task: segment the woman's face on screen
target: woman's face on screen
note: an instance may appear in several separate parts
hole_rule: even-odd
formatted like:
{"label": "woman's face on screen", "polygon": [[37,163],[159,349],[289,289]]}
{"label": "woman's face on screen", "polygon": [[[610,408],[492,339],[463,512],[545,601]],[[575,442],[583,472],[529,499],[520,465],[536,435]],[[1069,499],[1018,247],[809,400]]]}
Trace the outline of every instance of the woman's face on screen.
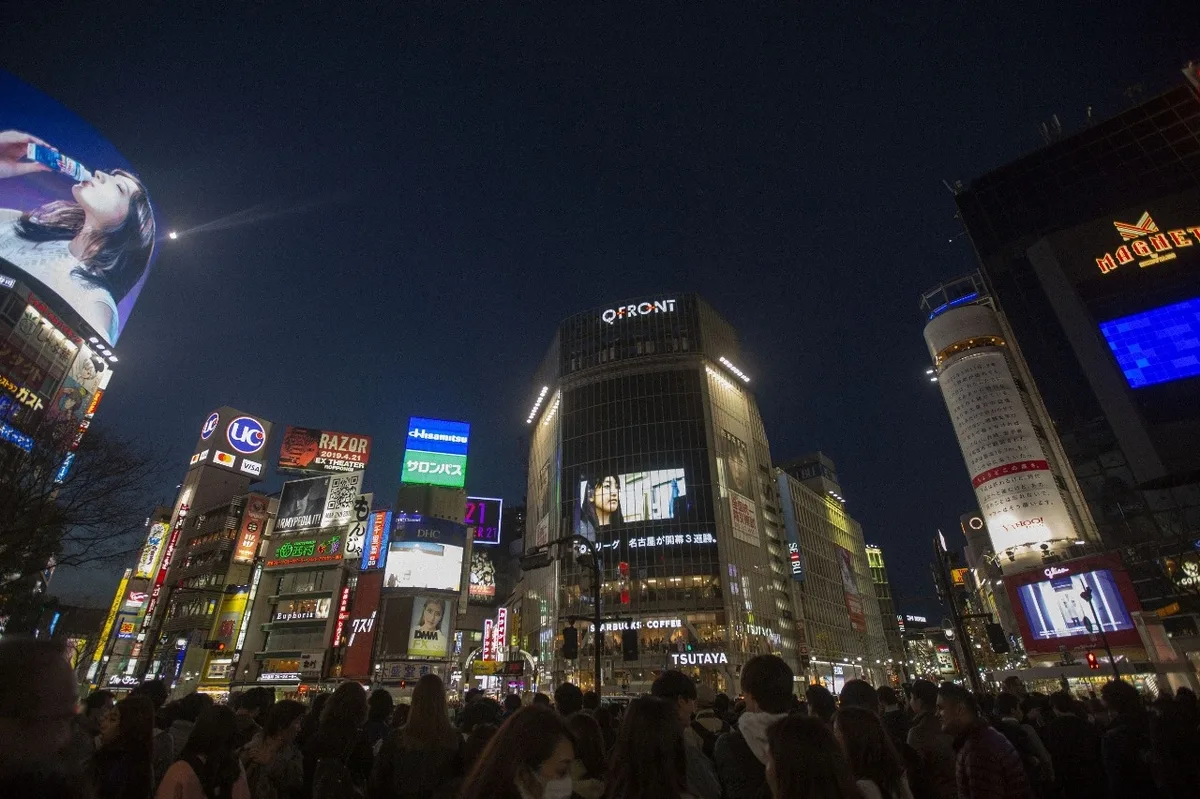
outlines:
{"label": "woman's face on screen", "polygon": [[440,627],[442,616],[442,610],[440,604],[429,603],[424,606],[423,613],[423,625],[428,629],[436,629]]}
{"label": "woman's face on screen", "polygon": [[110,175],[101,171],[96,171],[91,178],[76,185],[72,189],[73,197],[85,211],[86,224],[97,230],[111,230],[120,226],[128,215],[131,197],[139,190],[137,183],[131,178],[121,175]]}
{"label": "woman's face on screen", "polygon": [[619,485],[616,477],[608,476],[596,485],[593,500],[595,507],[602,512],[611,514],[619,509]]}

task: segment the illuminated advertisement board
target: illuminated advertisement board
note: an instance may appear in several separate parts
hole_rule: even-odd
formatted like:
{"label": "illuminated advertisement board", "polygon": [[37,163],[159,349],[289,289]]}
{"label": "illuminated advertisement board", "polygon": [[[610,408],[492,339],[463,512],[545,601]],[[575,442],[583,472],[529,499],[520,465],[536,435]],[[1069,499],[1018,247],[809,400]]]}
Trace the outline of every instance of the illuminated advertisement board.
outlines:
{"label": "illuminated advertisement board", "polygon": [[[108,346],[116,343],[143,287],[154,254],[157,235],[155,219],[147,188],[119,152],[89,125],[49,97],[0,70],[0,274],[7,280],[20,280],[63,315],[80,319]],[[84,249],[68,246],[86,234]]]}
{"label": "illuminated advertisement board", "polygon": [[272,542],[272,546],[265,566],[271,568],[338,561],[342,560],[342,537],[337,535],[316,538],[300,537],[294,539],[290,538]]}
{"label": "illuminated advertisement board", "polygon": [[232,559],[236,563],[249,563],[253,562],[260,540],[264,534],[269,517],[269,502],[266,496],[259,494],[250,494],[247,498]]}
{"label": "illuminated advertisement board", "polygon": [[464,422],[450,421],[412,417],[409,422],[401,479],[401,483],[424,484],[458,488],[463,488],[465,481],[470,425]]}
{"label": "illuminated advertisement board", "polygon": [[468,594],[470,604],[491,604],[496,596],[496,565],[490,550],[483,549],[473,549],[471,557]]}
{"label": "illuminated advertisement board", "polygon": [[389,544],[393,516],[391,511],[376,511],[371,514],[369,530],[363,549],[363,553],[360,570],[376,569],[381,568],[386,557]]}
{"label": "illuminated advertisement board", "polygon": [[450,642],[449,629],[451,600],[439,597],[416,596],[413,601],[408,647],[408,656],[442,658],[448,655]]}
{"label": "illuminated advertisement board", "polygon": [[503,508],[503,500],[498,498],[468,497],[465,510],[464,521],[475,544],[494,545],[499,545],[501,541],[501,523]]}
{"label": "illuminated advertisement board", "polygon": [[370,525],[371,507],[373,500],[373,493],[360,494],[355,500],[352,511],[352,517],[347,532],[343,556],[347,559],[362,559]]}
{"label": "illuminated advertisement board", "polygon": [[853,556],[851,552],[841,547],[835,547],[838,557],[838,563],[843,584],[844,600],[852,626],[856,631],[866,632],[866,625],[863,601],[860,594],[853,564]]}
{"label": "illuminated advertisement board", "polygon": [[347,472],[364,470],[369,461],[371,444],[370,436],[348,434],[318,429],[289,426],[285,429],[276,471],[300,473]]}
{"label": "illuminated advertisement board", "polygon": [[1101,323],[1099,327],[1129,386],[1135,388],[1200,376],[1200,297],[1158,307]]}
{"label": "illuminated advertisement board", "polygon": [[349,622],[346,650],[342,665],[342,677],[349,679],[364,679],[369,677],[377,624],[384,574],[380,569],[359,574]]}
{"label": "illuminated advertisement board", "polygon": [[467,529],[465,525],[439,518],[415,516],[398,518],[391,533],[385,568],[385,588],[414,588],[459,592],[461,587],[464,553],[467,541]]}
{"label": "illuminated advertisement board", "polygon": [[348,526],[352,520],[356,501],[359,497],[363,472],[353,472],[286,482],[282,489],[274,530],[285,532]]}
{"label": "illuminated advertisement board", "polygon": [[155,521],[150,525],[146,540],[140,552],[134,575],[135,579],[150,579],[155,576],[165,547],[170,528],[169,524],[165,521]]}
{"label": "illuminated advertisement board", "polygon": [[233,472],[247,476],[253,483],[262,478],[266,454],[266,444],[272,428],[270,421],[224,406],[208,414],[202,425],[200,435],[189,463],[189,469],[205,465],[218,466]]}
{"label": "illuminated advertisement board", "polygon": [[[1102,627],[1112,647],[1143,646],[1131,614],[1141,610],[1130,580],[1117,556],[1094,556],[1075,560],[1056,563],[1003,579],[1013,608],[1018,611],[1018,622],[1026,650],[1031,653],[1056,653],[1062,645],[1070,649],[1088,648],[1096,645]],[[1091,588],[1092,600],[1091,606],[1081,596],[1085,588]],[[1089,622],[1094,632],[1088,630]]]}

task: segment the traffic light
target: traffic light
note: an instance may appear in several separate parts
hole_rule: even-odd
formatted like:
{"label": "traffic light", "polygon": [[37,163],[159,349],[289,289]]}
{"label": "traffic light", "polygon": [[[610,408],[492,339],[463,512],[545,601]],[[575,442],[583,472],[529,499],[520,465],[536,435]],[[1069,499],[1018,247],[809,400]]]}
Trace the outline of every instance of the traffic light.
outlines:
{"label": "traffic light", "polygon": [[1086,659],[1089,669],[1096,670],[1100,668],[1097,658],[1093,651],[1086,652]]}
{"label": "traffic light", "polygon": [[217,641],[208,641],[203,644],[203,649],[219,652],[223,652],[227,645],[222,641]]}
{"label": "traffic light", "polygon": [[638,642],[638,633],[636,630],[628,629],[622,631],[622,654],[624,662],[636,661],[639,659]]}
{"label": "traffic light", "polygon": [[572,660],[578,658],[578,630],[573,626],[569,626],[563,629],[563,635],[562,658]]}
{"label": "traffic light", "polygon": [[988,623],[986,626],[987,635],[993,652],[997,654],[1004,654],[1010,651],[1009,642],[1002,626],[996,623]]}

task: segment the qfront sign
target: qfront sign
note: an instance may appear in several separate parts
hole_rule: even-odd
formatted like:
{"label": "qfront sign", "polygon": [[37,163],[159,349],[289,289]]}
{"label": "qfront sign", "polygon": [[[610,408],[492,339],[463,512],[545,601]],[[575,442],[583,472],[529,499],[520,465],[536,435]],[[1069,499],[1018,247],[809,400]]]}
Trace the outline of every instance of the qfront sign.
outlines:
{"label": "qfront sign", "polygon": [[604,310],[601,314],[601,319],[605,324],[612,325],[619,320],[641,316],[646,316],[661,313],[674,313],[676,304],[676,299],[666,299],[652,302],[644,302],[619,306]]}
{"label": "qfront sign", "polygon": [[1161,231],[1148,212],[1144,211],[1137,222],[1130,223],[1113,220],[1113,225],[1123,241],[1130,242],[1094,259],[1102,274],[1108,274],[1123,266],[1136,262],[1139,267],[1144,268],[1178,258],[1175,250],[1193,246],[1200,240],[1200,225]]}

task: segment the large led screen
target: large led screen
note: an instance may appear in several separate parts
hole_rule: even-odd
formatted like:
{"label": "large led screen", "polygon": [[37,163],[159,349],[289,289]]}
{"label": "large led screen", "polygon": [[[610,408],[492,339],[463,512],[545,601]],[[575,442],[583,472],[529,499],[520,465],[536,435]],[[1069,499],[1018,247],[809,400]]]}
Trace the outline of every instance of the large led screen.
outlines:
{"label": "large led screen", "polygon": [[283,487],[278,508],[275,529],[282,532],[349,526],[353,518],[354,506],[359,497],[363,472],[354,472],[287,482]]}
{"label": "large led screen", "polygon": [[576,533],[595,542],[599,528],[639,522],[669,520],[682,517],[685,511],[680,502],[686,504],[687,484],[683,469],[662,469],[631,473],[598,475],[580,481],[575,516]]}
{"label": "large led screen", "polygon": [[[1080,574],[1063,574],[1043,581],[1021,585],[1017,592],[1033,638],[1040,640],[1064,638],[1089,634],[1085,619],[1091,620],[1093,629],[1103,628],[1106,633],[1134,629],[1133,621],[1123,602],[1111,570],[1104,569]],[[1086,585],[1092,587],[1094,612],[1080,595]]]}
{"label": "large led screen", "polygon": [[1131,388],[1136,388],[1193,377],[1200,376],[1200,298],[1195,298],[1101,323],[1100,329]]}
{"label": "large led screen", "polygon": [[153,257],[157,235],[154,214],[146,187],[118,151],[93,128],[60,104],[6,72],[0,71],[0,277],[20,280],[61,313],[79,316],[105,343],[115,344],[141,291]]}
{"label": "large led screen", "polygon": [[469,423],[412,417],[409,422],[401,478],[402,483],[435,485],[461,489],[465,484],[466,466],[470,427]]}
{"label": "large led screen", "polygon": [[433,517],[401,517],[395,524],[388,547],[384,583],[385,588],[414,588],[457,592],[461,590],[464,554],[467,533],[465,525]]}
{"label": "large led screen", "polygon": [[503,500],[498,498],[468,497],[465,509],[464,522],[467,526],[475,544],[494,545],[500,545],[501,525],[503,506]]}
{"label": "large led screen", "polygon": [[408,646],[408,656],[443,658],[447,656],[450,640],[449,632],[450,612],[450,600],[436,597],[416,596],[413,603]]}

